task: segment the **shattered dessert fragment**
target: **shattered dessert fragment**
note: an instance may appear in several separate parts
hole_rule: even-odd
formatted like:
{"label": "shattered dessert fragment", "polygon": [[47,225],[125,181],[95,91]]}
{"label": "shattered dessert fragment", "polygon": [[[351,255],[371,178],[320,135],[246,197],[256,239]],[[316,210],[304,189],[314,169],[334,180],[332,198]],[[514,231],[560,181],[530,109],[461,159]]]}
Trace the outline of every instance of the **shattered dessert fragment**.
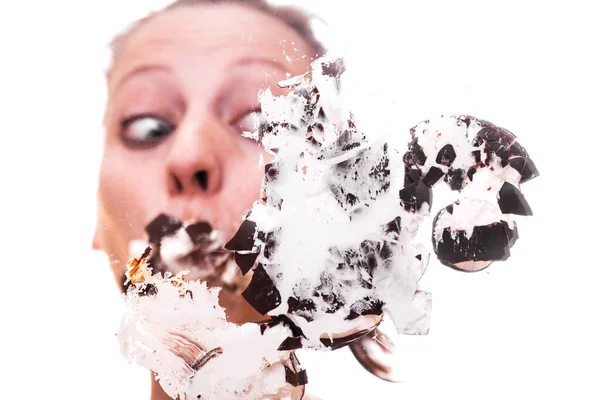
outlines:
{"label": "shattered dessert fragment", "polygon": [[[306,383],[305,375],[293,353],[276,349],[272,344],[283,340],[289,332],[283,327],[274,327],[267,332],[262,332],[258,324],[250,323],[239,325],[228,322],[223,309],[219,306],[218,292],[225,289],[207,287],[206,283],[196,280],[188,281],[185,274],[151,274],[147,257],[130,261],[128,268],[128,276],[134,277],[129,288],[127,299],[127,312],[123,318],[118,336],[125,355],[155,373],[166,393],[173,398],[189,398],[218,399],[229,398],[262,399],[269,396],[277,399],[303,392],[303,388],[295,388]],[[154,288],[151,294],[143,292],[150,286]]]}
{"label": "shattered dessert fragment", "polygon": [[[379,327],[386,315],[399,334],[422,335],[429,332],[432,296],[418,285],[429,263],[430,251],[415,240],[419,226],[432,212],[434,189],[444,181],[460,198],[435,214],[432,236],[433,250],[442,264],[455,269],[474,272],[507,258],[518,237],[514,216],[533,215],[519,185],[539,175],[534,163],[513,134],[486,121],[469,116],[443,116],[420,123],[410,130],[410,143],[395,132],[375,137],[363,131],[344,103],[340,90],[340,76],[344,68],[341,60],[316,60],[312,73],[282,81],[279,86],[290,88],[288,95],[274,96],[268,89],[259,94],[263,119],[256,131],[243,134],[257,141],[274,159],[263,167],[264,179],[253,208],[241,218],[238,231],[229,241],[205,222],[184,222],[164,213],[148,224],[146,241],[132,243],[133,258],[124,279],[128,308],[119,336],[126,356],[156,373],[162,387],[171,397],[213,399],[302,398],[308,379],[293,351],[299,349],[334,350],[348,345],[364,367],[384,380],[399,381],[398,373],[385,366],[394,348]],[[261,322],[233,321],[228,313],[244,305],[253,310]],[[224,304],[224,292],[234,301]]]}
{"label": "shattered dessert fragment", "polygon": [[[441,182],[441,176],[451,189],[460,192],[460,199],[455,203],[439,211],[434,219],[432,240],[435,253],[443,264],[455,269],[472,272],[484,269],[493,262],[506,260],[510,255],[510,249],[518,238],[516,224],[511,215],[532,216],[532,210],[520,190],[521,184],[539,175],[537,169],[522,145],[518,143],[516,136],[507,130],[471,116],[443,116],[437,119],[422,122],[411,129],[412,141],[409,146],[409,150],[404,156],[405,168],[415,180],[422,178],[428,186],[433,187]],[[416,158],[423,160],[418,166],[412,160]]]}

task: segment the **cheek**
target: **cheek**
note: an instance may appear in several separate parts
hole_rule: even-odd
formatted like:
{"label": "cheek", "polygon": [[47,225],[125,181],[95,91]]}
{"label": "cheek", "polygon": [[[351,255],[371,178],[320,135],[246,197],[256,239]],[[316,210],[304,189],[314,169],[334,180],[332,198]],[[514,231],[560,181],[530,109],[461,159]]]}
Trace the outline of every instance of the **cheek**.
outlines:
{"label": "cheek", "polygon": [[118,152],[109,150],[105,154],[102,161],[99,179],[98,198],[99,210],[98,231],[103,250],[114,260],[118,260],[120,265],[126,263],[129,257],[128,250],[129,242],[143,234],[144,221],[149,201],[142,193],[152,193],[151,183],[156,181],[147,176],[148,171]]}

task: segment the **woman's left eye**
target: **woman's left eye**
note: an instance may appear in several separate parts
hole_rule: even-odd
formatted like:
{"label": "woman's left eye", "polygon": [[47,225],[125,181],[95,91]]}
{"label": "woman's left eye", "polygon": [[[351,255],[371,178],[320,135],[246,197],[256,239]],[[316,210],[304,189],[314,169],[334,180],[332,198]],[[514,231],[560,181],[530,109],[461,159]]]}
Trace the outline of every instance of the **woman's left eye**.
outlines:
{"label": "woman's left eye", "polygon": [[246,113],[233,124],[234,127],[241,132],[255,132],[259,127],[262,120],[262,115],[261,110],[251,110]]}

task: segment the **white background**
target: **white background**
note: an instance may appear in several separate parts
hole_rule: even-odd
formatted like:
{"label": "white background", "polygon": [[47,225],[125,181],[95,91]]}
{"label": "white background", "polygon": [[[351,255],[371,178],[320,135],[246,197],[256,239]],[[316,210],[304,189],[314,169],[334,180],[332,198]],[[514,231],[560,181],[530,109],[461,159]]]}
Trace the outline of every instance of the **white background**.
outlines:
{"label": "white background", "polygon": [[[597,176],[600,94],[599,27],[594,2],[508,1],[494,2],[304,1],[324,15],[347,56],[359,113],[376,128],[388,128],[408,137],[409,127],[432,115],[445,112],[468,113],[513,130],[532,155],[542,175],[522,188],[536,215],[518,220],[521,236],[509,261],[496,264],[480,274],[460,274],[432,261],[421,286],[433,293],[433,319],[429,336],[399,338],[399,366],[406,383],[394,385],[382,383],[364,372],[347,350],[304,358],[311,382],[309,389],[325,399],[529,399],[548,398],[599,399],[597,382],[600,369],[599,289]],[[148,399],[148,373],[121,360],[114,335],[118,327],[120,299],[103,255],[90,251],[95,214],[96,175],[101,148],[101,116],[105,97],[102,72],[107,60],[106,44],[114,32],[164,1],[1,1],[0,6],[0,246],[2,253],[0,288],[0,398]],[[346,381],[353,384],[348,389],[338,383]]]}

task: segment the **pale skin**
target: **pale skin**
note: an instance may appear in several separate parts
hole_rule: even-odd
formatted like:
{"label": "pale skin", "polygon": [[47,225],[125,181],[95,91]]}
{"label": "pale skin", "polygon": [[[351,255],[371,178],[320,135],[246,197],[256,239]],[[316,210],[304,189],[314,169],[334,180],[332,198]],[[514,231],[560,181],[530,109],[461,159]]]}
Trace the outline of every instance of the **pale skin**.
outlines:
{"label": "pale skin", "polygon": [[[261,89],[270,88],[276,94],[286,93],[276,85],[278,81],[307,72],[315,52],[294,30],[275,18],[240,5],[222,4],[218,5],[198,5],[170,10],[157,15],[133,31],[115,57],[113,67],[107,75],[108,98],[105,116],[106,131],[98,194],[98,221],[93,247],[102,250],[108,255],[116,279],[120,281],[129,257],[129,242],[145,237],[144,226],[160,213],[167,213],[181,220],[204,220],[231,238],[240,225],[242,216],[259,196],[264,169],[258,165],[260,154],[268,162],[270,156],[253,141],[241,136],[241,131],[251,128],[251,115],[259,106],[257,95]],[[241,306],[230,312],[237,313],[237,320],[255,319],[248,307]],[[151,400],[170,399],[153,379]]]}

